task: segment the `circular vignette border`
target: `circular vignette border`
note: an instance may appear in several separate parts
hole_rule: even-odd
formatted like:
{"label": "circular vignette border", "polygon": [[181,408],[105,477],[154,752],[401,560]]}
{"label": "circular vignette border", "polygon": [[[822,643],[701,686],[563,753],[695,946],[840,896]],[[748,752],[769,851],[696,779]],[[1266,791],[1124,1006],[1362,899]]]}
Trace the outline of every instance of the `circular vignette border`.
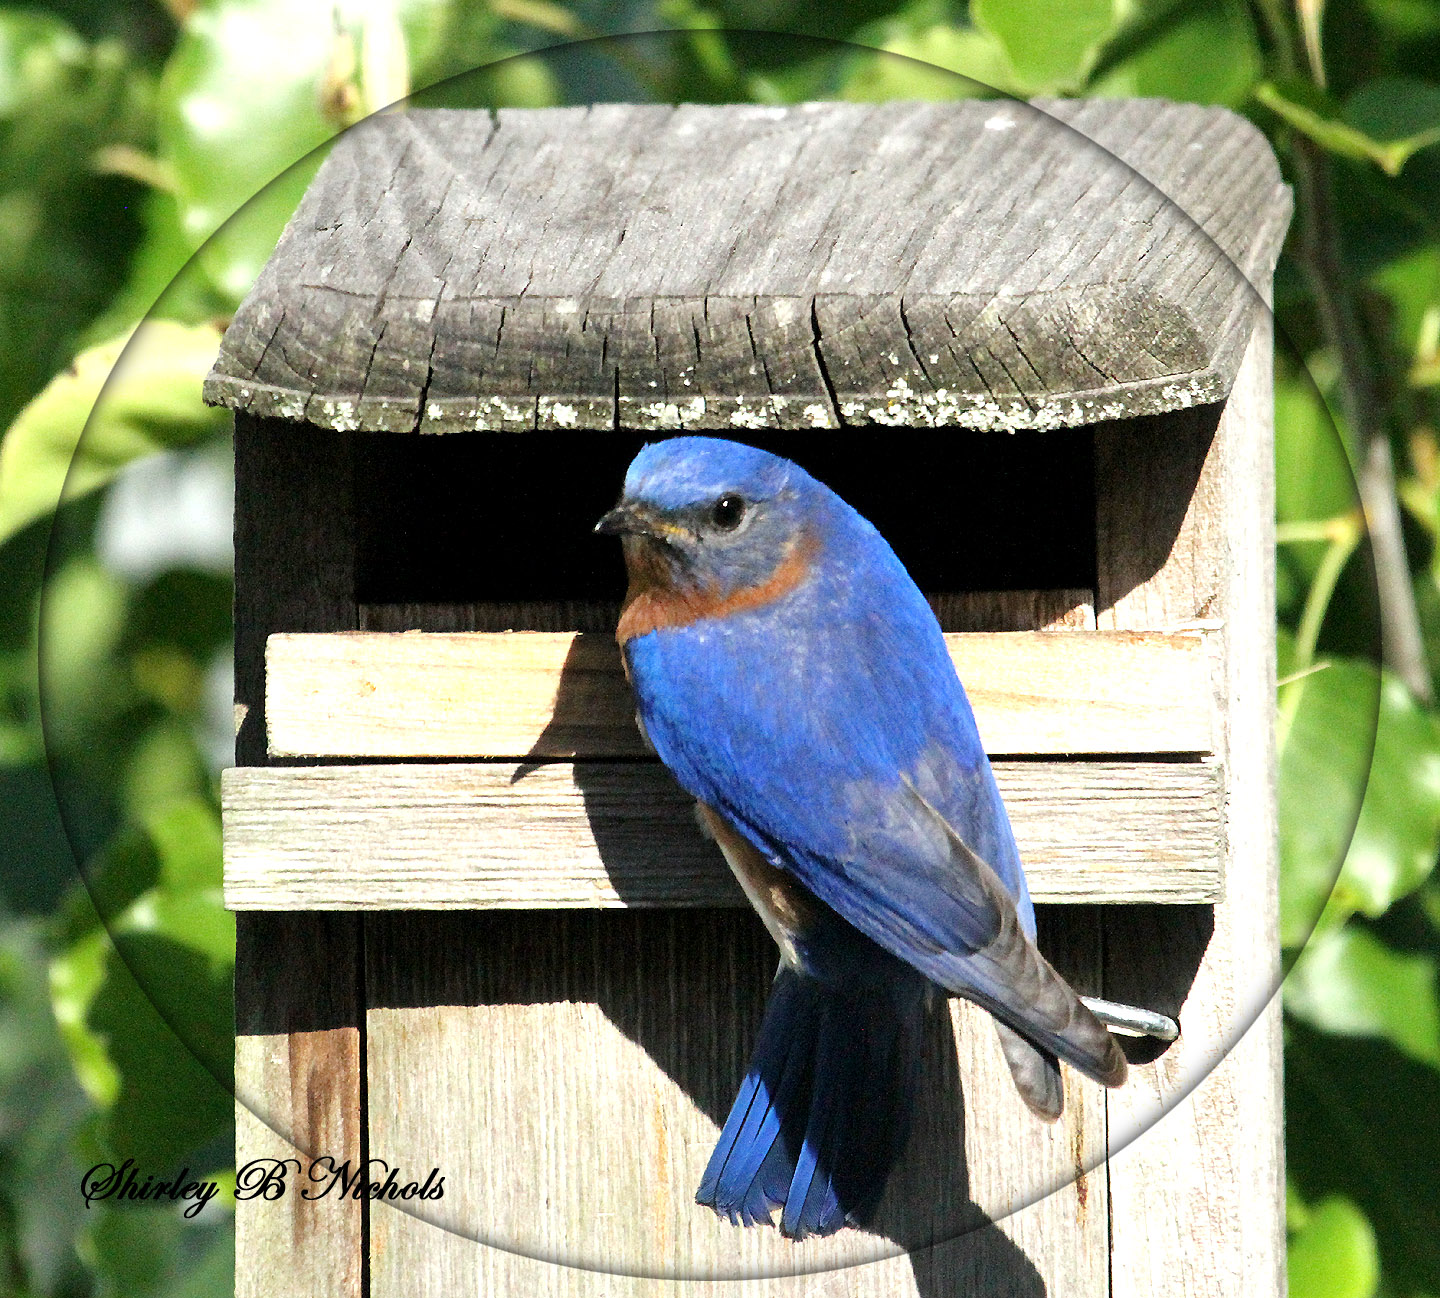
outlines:
{"label": "circular vignette border", "polygon": [[[58,565],[58,538],[64,528],[59,508],[75,497],[69,494],[69,469],[54,513],[51,517],[44,550],[44,565],[40,594],[37,673],[39,678],[40,724],[45,762],[55,796],[60,822],[81,882],[94,901],[91,879],[77,849],[74,810],[57,775],[55,752],[46,718],[46,701],[49,691],[45,646],[47,631],[46,596]],[[953,79],[957,85],[977,87],[981,93],[962,97],[1008,100],[1046,117],[1054,126],[1083,140],[1088,147],[1110,152],[1074,127],[1035,106],[974,79],[913,57],[824,36],[751,28],[721,28],[723,33],[812,46],[817,56],[872,55],[916,66]],[[1132,1132],[1125,1141],[1094,1162],[1077,1169],[1076,1176],[1044,1188],[1000,1215],[926,1243],[929,1249],[999,1222],[1028,1208],[1094,1170],[1167,1115],[1197,1088],[1265,1011],[1280,989],[1279,981],[1262,996],[1243,997],[1244,1008],[1232,1025],[1225,1051],[1170,1100],[1155,1121]],[[439,1227],[484,1246],[540,1262],[612,1275],[618,1278],[698,1281],[774,1279],[822,1273],[837,1269],[830,1265],[802,1264],[790,1269],[747,1272],[692,1274],[674,1269],[656,1271],[607,1267],[594,1259],[548,1256],[506,1241],[444,1226]],[[680,41],[692,34],[688,31],[660,29],[596,35],[524,52],[482,64],[418,90],[399,103],[405,103],[487,70],[526,59],[545,59],[586,48],[636,45],[646,41]],[[343,130],[288,166],[231,215],[193,252],[141,321],[140,328],[156,316],[172,287],[194,271],[212,241],[242,217],[250,203],[297,168],[305,167],[329,150]],[[234,1086],[227,1086],[189,1042],[175,1018],[163,1011],[116,944],[109,918],[97,904],[96,909],[111,941],[111,950],[135,980],[156,1013],[216,1085],[234,1095]],[[1276,345],[1283,343],[1299,374],[1303,374],[1323,411],[1332,437],[1340,436],[1299,353],[1279,328],[1264,290],[1250,283],[1251,299],[1270,315]],[[1136,179],[1182,215],[1186,223],[1214,247],[1214,242],[1199,224],[1151,182],[1131,170]],[[844,1266],[864,1265],[892,1259],[914,1251],[896,1242],[893,1248],[877,1250],[871,1257]],[[299,1149],[288,1132],[280,1131],[251,1111],[251,1115],[307,1158],[319,1157],[327,1151]],[[74,454],[78,455],[89,429],[108,392],[108,377],[87,420]],[[1370,729],[1370,749],[1365,762],[1366,779],[1372,763],[1380,700],[1377,690]],[[1346,850],[1354,834],[1364,790],[1363,782],[1354,800],[1354,814],[1345,837]],[[1367,559],[1367,583],[1377,585],[1368,543],[1361,547]],[[407,1203],[393,1203],[389,1206],[421,1220],[427,1220]],[[1330,888],[1332,892],[1344,859],[1343,851],[1331,874]],[[133,341],[133,335],[117,358],[115,370],[122,365]],[[1358,491],[1352,471],[1350,479],[1351,496],[1358,503]],[[1310,920],[1307,943],[1320,914],[1318,910]],[[1280,982],[1289,968],[1281,967]],[[1368,542],[1368,527],[1361,538]]]}

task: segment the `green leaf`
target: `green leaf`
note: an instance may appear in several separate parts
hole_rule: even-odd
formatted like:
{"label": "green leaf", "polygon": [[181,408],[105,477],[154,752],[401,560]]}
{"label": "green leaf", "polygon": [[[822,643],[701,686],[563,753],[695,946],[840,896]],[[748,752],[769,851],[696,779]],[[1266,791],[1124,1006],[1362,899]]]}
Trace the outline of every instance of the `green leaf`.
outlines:
{"label": "green leaf", "polygon": [[1285,1210],[1287,1231],[1292,1234],[1302,1230],[1309,1221],[1310,1210],[1294,1181],[1287,1177]]}
{"label": "green leaf", "polygon": [[[549,51],[522,57],[514,47],[501,39],[500,6],[435,3],[430,0],[403,0],[400,15],[413,70],[414,105],[449,107],[541,107],[567,102],[562,84],[552,67]],[[545,45],[557,36],[573,38],[586,34],[586,25],[567,8],[544,0],[511,0],[503,9],[510,24],[532,25],[547,33]],[[568,56],[565,45],[555,50],[561,60]]]}
{"label": "green leaf", "polygon": [[133,816],[146,818],[169,807],[177,800],[202,795],[209,783],[209,776],[202,763],[191,726],[173,717],[165,717],[150,725],[130,746],[124,760],[122,792],[124,808]]}
{"label": "green leaf", "polygon": [[1115,0],[1046,0],[1041,5],[1032,0],[973,0],[971,10],[975,25],[998,41],[1027,91],[1040,92],[1076,88],[1084,82],[1102,44],[1111,36],[1119,17]]}
{"label": "green leaf", "polygon": [[1423,245],[1379,268],[1370,278],[1371,284],[1386,294],[1393,308],[1390,331],[1398,349],[1407,356],[1415,356],[1427,313],[1440,308],[1440,242]]}
{"label": "green leaf", "polygon": [[[158,1298],[212,1298],[216,1295],[229,1295],[236,1292],[235,1277],[236,1266],[234,1229],[225,1227],[224,1206],[226,1173],[207,1174],[205,1179],[215,1181],[222,1186],[215,1199],[202,1211],[203,1215],[212,1217],[211,1226],[220,1225],[214,1232],[213,1241],[197,1261],[186,1260],[186,1264]],[[234,1175],[233,1170],[227,1174],[233,1186]]]}
{"label": "green leaf", "polygon": [[[186,1218],[171,1204],[97,1202],[86,1214],[82,1246],[98,1283],[94,1291],[96,1298],[214,1298],[235,1293],[235,1249],[233,1220],[222,1203],[223,1189],[193,1218]],[[226,1174],[188,1163],[188,1179],[222,1182]]]}
{"label": "green leaf", "polygon": [[1375,753],[1359,822],[1337,889],[1343,900],[1371,918],[1382,914],[1394,901],[1418,888],[1432,873],[1440,845],[1440,724],[1433,713],[1421,706],[1399,680],[1386,673],[1382,682]]}
{"label": "green leaf", "polygon": [[505,57],[469,71],[457,71],[432,86],[419,85],[409,101],[411,106],[424,108],[441,107],[474,108],[539,107],[551,106],[565,102],[561,83],[542,57]]}
{"label": "green leaf", "polygon": [[91,346],[129,329],[148,314],[194,326],[230,315],[235,303],[211,282],[202,259],[191,260],[194,249],[181,227],[179,202],[174,194],[153,189],[139,206],[144,218],[144,234],[130,262],[128,278],[100,316],[87,327],[82,342]]}
{"label": "green leaf", "polygon": [[1358,493],[1346,449],[1331,414],[1310,372],[1285,366],[1277,375],[1275,390],[1276,456],[1276,518],[1279,523],[1316,522],[1354,511],[1358,505]]}
{"label": "green leaf", "polygon": [[1440,882],[1432,877],[1417,893],[1416,898],[1420,910],[1434,930],[1440,934]]}
{"label": "green leaf", "polygon": [[1280,932],[1282,945],[1293,948],[1306,942],[1333,888],[1358,815],[1369,767],[1379,691],[1379,676],[1370,664],[1357,661],[1336,661],[1281,688],[1281,710],[1293,709],[1293,717],[1283,737],[1279,760],[1278,803],[1280,855]]}
{"label": "green leaf", "polygon": [[143,828],[131,825],[122,828],[82,865],[83,887],[73,888],[65,906],[57,917],[56,940],[66,946],[84,938],[100,927],[110,925],[138,898],[155,887],[161,876],[161,862],[154,840]]}
{"label": "green leaf", "polygon": [[88,1214],[76,1189],[85,1164],[78,1162],[76,1132],[90,1117],[90,1105],[71,1074],[64,1040],[54,1020],[46,982],[46,952],[41,923],[0,918],[0,1162],[7,1174],[0,1196],[7,1279],[3,1287],[7,1297],[48,1298],[89,1293],[73,1243]]}
{"label": "green leaf", "polygon": [[[1104,71],[1090,84],[1089,94],[1119,97],[1161,97],[1181,101],[1240,106],[1248,96],[1262,73],[1262,62],[1253,25],[1245,6],[1236,0],[1203,0],[1175,5],[1142,4],[1133,28],[1126,31],[1106,54]],[[1147,10],[1160,10],[1151,20]]]}
{"label": "green leaf", "polygon": [[69,561],[50,579],[37,640],[37,659],[44,676],[44,708],[46,736],[53,750],[83,753],[87,745],[96,746],[97,732],[131,692],[117,657],[125,612],[125,587],[91,556],[81,554]]}
{"label": "green leaf", "polygon": [[146,1204],[120,1208],[100,1204],[86,1225],[84,1245],[94,1268],[107,1283],[108,1291],[117,1297],[147,1298],[157,1292],[171,1273],[184,1227],[184,1221],[176,1212]]}
{"label": "green leaf", "polygon": [[[198,8],[186,25],[164,71],[158,101],[159,155],[175,176],[182,232],[193,250],[213,236],[202,257],[209,278],[230,301],[238,303],[263,266],[319,163],[311,153],[331,138],[343,122],[324,117],[321,103],[337,40],[332,5],[291,3],[287,0],[230,0]],[[244,205],[243,219],[225,224]]]}
{"label": "green leaf", "polygon": [[1279,83],[1265,82],[1255,88],[1255,98],[1290,125],[1334,153],[1362,161],[1375,161],[1375,143],[1341,120],[1339,106],[1333,99],[1311,83],[1296,79]]}
{"label": "green leaf", "polygon": [[1440,1003],[1437,999],[1437,960],[1431,956],[1395,953],[1368,930],[1348,925],[1318,937],[1305,950],[1285,980],[1284,997],[1286,1009],[1322,1031],[1346,1035],[1382,1037],[1417,1061],[1440,1068]]}
{"label": "green leaf", "polygon": [[1288,683],[1288,678],[1299,669],[1296,652],[1294,633],[1287,627],[1280,625],[1277,629],[1276,656],[1277,662],[1277,679],[1284,685]]}
{"label": "green leaf", "polygon": [[140,224],[133,208],[139,188],[133,180],[106,172],[101,160],[116,152],[146,148],[152,90],[147,72],[135,66],[119,42],[87,43],[56,18],[11,7],[0,11],[0,269],[0,428],[8,424],[69,355],[74,336],[114,292],[123,277],[127,251],[139,236]]}
{"label": "green leaf", "polygon": [[235,917],[223,907],[220,821],[214,806],[195,798],[176,802],[146,818],[145,835],[158,864],[154,885],[134,899],[112,923],[112,935],[134,934],[159,935],[201,954],[222,968],[234,965]]}
{"label": "green leaf", "polygon": [[120,1076],[104,1044],[89,1027],[87,1020],[90,1009],[104,982],[109,945],[103,930],[96,930],[74,942],[50,964],[50,995],[54,1014],[80,1085],[93,1101],[102,1106],[112,1105],[120,1090]]}
{"label": "green leaf", "polygon": [[169,320],[146,321],[134,331],[84,352],[21,412],[0,443],[0,541],[58,507],[63,485],[68,500],[106,484],[125,463],[153,451],[189,444],[226,427],[227,413],[206,408],[200,400],[201,384],[219,349],[219,330],[213,325],[186,326]]}
{"label": "green leaf", "polygon": [[[1333,1194],[1352,1201],[1370,1222],[1382,1256],[1388,1295],[1418,1298],[1421,1293],[1440,1293],[1440,1126],[1428,1117],[1440,1111],[1440,1071],[1412,1059],[1381,1038],[1339,1036],[1319,1031],[1289,1015],[1285,1025],[1285,1147],[1287,1171],[1306,1198],[1319,1207]],[[1343,1256],[1316,1248],[1304,1279],[1322,1284],[1331,1269],[1341,1278],[1353,1272]]]}
{"label": "green leaf", "polygon": [[[1255,98],[1289,124],[1334,154],[1377,165],[1389,176],[1398,176],[1413,154],[1440,141],[1440,88],[1409,79],[1388,78],[1356,94],[1342,112],[1331,98],[1306,82],[1265,83],[1255,88]],[[1392,93],[1401,97],[1398,105],[1386,106],[1385,97]]]}
{"label": "green leaf", "polygon": [[220,886],[221,837],[219,821],[212,807],[199,801],[187,801],[172,806],[147,820],[146,829],[161,862],[161,885],[169,890],[210,892]]}
{"label": "green leaf", "polygon": [[[1440,676],[1440,580],[1440,545],[1433,551],[1429,571],[1416,577],[1414,584],[1417,610],[1421,623],[1423,642],[1433,679]],[[1436,501],[1438,514],[1440,512],[1440,501]]]}
{"label": "green leaf", "polygon": [[1306,1226],[1290,1238],[1287,1265],[1290,1298],[1372,1298],[1378,1288],[1380,1272],[1378,1251],[1373,1229],[1358,1208],[1347,1199],[1333,1196],[1308,1210]]}
{"label": "green leaf", "polygon": [[1390,32],[1403,39],[1422,38],[1440,31],[1440,7],[1431,0],[1366,0],[1365,8]]}
{"label": "green leaf", "polygon": [[[114,1122],[139,1121],[146,1140],[169,1147],[163,1130],[164,1090],[177,1075],[195,1092],[197,1128],[211,1135],[216,1120],[215,1077],[229,1077],[233,1024],[231,987],[235,944],[235,918],[222,906],[220,825],[214,808],[200,799],[175,803],[149,817],[143,829],[127,828],[86,868],[86,891],[76,893],[69,910],[68,943],[51,965],[51,991],[56,1015],[83,1084],[97,1102],[122,1107]],[[168,1073],[151,1077],[146,1071],[164,1060]],[[103,910],[98,916],[90,904],[92,898]]]}
{"label": "green leaf", "polygon": [[943,24],[937,24],[890,36],[881,49],[856,61],[842,88],[841,97],[855,101],[878,102],[901,98],[940,101],[1020,90],[1016,75],[998,39],[986,32]]}
{"label": "green leaf", "polygon": [[29,100],[42,93],[46,83],[59,76],[61,68],[81,62],[86,56],[86,46],[67,24],[57,17],[39,12],[13,11],[0,16],[0,117],[11,117]]}
{"label": "green leaf", "polygon": [[[155,1162],[169,1163],[223,1130],[233,1116],[234,1011],[233,1006],[233,928],[230,943],[230,963],[221,963],[176,936],[179,926],[163,933],[158,924],[153,931],[117,930],[104,981],[90,1008],[88,1024],[103,1041],[120,1075],[120,1089],[108,1119],[110,1145],[118,1151],[129,1142],[138,1159],[140,1143],[166,1146],[167,1154],[151,1150]],[[193,1126],[186,1132],[172,1130],[176,1108],[192,1108]],[[185,906],[170,909],[170,918],[189,921]],[[188,1091],[194,1105],[178,1104],[178,1092]],[[214,910],[222,921],[227,916],[216,900]]]}
{"label": "green leaf", "polygon": [[1388,76],[1366,83],[1347,99],[1343,113],[1344,122],[1381,144],[1384,160],[1380,163],[1387,174],[1396,175],[1414,154],[1440,141],[1440,86],[1409,77]]}
{"label": "green leaf", "polygon": [[[1292,948],[1305,942],[1327,902],[1336,921],[1356,911],[1375,918],[1427,880],[1440,848],[1440,722],[1388,673],[1382,679],[1368,663],[1341,660],[1285,686],[1282,707],[1295,709],[1280,755],[1281,944]],[[1366,776],[1372,733],[1375,747]]]}
{"label": "green leaf", "polygon": [[[199,250],[208,280],[232,306],[249,290],[319,165],[324,147],[339,130],[401,97],[412,84],[420,87],[511,53],[491,41],[500,24],[488,7],[423,0],[342,0],[337,4],[294,4],[287,0],[229,0],[196,9],[166,66],[158,97],[159,158],[175,177],[181,229],[190,248]],[[474,82],[475,89],[500,96],[500,102],[555,102],[557,84],[538,60],[517,60]]]}

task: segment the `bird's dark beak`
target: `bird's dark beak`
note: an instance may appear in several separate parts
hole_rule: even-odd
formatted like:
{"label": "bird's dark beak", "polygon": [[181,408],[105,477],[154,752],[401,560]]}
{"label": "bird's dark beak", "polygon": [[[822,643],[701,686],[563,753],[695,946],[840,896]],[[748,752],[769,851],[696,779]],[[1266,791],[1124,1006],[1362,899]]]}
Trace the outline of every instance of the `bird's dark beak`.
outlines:
{"label": "bird's dark beak", "polygon": [[624,507],[615,507],[602,516],[594,526],[594,532],[603,535],[619,535],[630,530],[631,513]]}
{"label": "bird's dark beak", "polygon": [[595,525],[594,532],[603,535],[623,535],[627,534],[660,535],[656,520],[643,508],[634,504],[623,503],[602,516]]}

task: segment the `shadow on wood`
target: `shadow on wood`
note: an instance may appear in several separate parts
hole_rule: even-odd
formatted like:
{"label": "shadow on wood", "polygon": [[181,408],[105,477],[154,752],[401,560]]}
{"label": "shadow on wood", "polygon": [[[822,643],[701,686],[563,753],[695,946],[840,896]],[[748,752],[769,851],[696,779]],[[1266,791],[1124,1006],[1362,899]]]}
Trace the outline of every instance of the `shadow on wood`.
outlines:
{"label": "shadow on wood", "polygon": [[[357,948],[359,917],[344,912],[242,912],[237,915],[237,980],[258,990],[236,1000],[236,1034],[244,1036],[264,1036],[358,1027],[361,984]],[[272,976],[283,968],[286,977]]]}
{"label": "shadow on wood", "polygon": [[[1205,553],[1222,515],[1213,499],[1220,493],[1220,467],[1211,453],[1224,404],[1195,407],[1162,420],[1143,418],[1098,425],[1094,431],[1094,480],[1097,502],[1095,530],[1097,626],[1104,627],[1141,625],[1156,629],[1174,618],[1153,581],[1175,557]],[[1221,573],[1206,570],[1201,576],[1215,584],[1195,606],[1194,618],[1218,617]],[[1125,601],[1139,591],[1153,618],[1149,622]],[[1170,564],[1191,580],[1196,562]]]}
{"label": "shadow on wood", "polygon": [[[1214,906],[1205,905],[1125,905],[1108,907],[1103,917],[1106,954],[1103,994],[1112,999],[1152,1009],[1178,1021],[1183,1035],[1187,1021],[1183,1009],[1215,930]],[[1120,1038],[1131,1064],[1149,1064],[1175,1045],[1150,1038]]]}
{"label": "shadow on wood", "polygon": [[[447,1116],[431,1112],[430,1120],[471,1130],[441,1145],[463,1163],[462,1142],[482,1142],[479,1124],[505,1123],[504,1146],[518,1155],[508,1167],[483,1169],[489,1181],[509,1183],[511,1200],[490,1215],[494,1196],[456,1185],[441,1204],[395,1205],[471,1240],[544,1257],[543,1230],[528,1231],[565,1192],[545,1177],[589,1178],[591,1222],[620,1206],[669,1199],[644,1210],[691,1220],[697,1239],[717,1226],[707,1210],[691,1203],[695,1185],[670,1178],[676,1164],[686,1164],[695,1179],[733,1099],[753,1044],[775,964],[774,944],[749,911],[658,911],[386,914],[366,916],[369,1013],[427,1011],[480,1022],[563,1014],[563,1006],[594,1006],[687,1096],[712,1125],[697,1124],[678,1101],[593,1030],[492,1071],[480,1096],[453,1087]],[[857,1262],[894,1255],[883,1239],[912,1254],[917,1290],[928,1298],[1003,1293],[1040,1298],[1047,1292],[1037,1270],[972,1201],[964,1138],[965,1107],[950,1017],[932,1014],[914,1132],[866,1240],[849,1233]],[[827,1263],[799,1247],[781,1244],[771,1231],[722,1227],[717,1275],[726,1269],[725,1240],[733,1240],[735,1273],[755,1274],[755,1234],[766,1236],[762,1274],[812,1270]],[[632,1130],[596,1129],[576,1124],[572,1096],[552,1054],[576,1060],[590,1113],[629,1114]],[[606,1257],[587,1258],[584,1240],[567,1237],[565,1263],[605,1269]],[[384,1122],[384,1101],[372,1079],[372,1125]],[[678,1267],[685,1268],[683,1228],[675,1233]],[[651,1191],[637,1199],[622,1188],[633,1181]],[[673,1261],[661,1255],[647,1266],[662,1274]],[[456,1215],[457,1200],[469,1195],[465,1215]],[[527,1148],[537,1155],[534,1165],[520,1163]],[[616,1270],[628,1272],[634,1259],[621,1258]]]}

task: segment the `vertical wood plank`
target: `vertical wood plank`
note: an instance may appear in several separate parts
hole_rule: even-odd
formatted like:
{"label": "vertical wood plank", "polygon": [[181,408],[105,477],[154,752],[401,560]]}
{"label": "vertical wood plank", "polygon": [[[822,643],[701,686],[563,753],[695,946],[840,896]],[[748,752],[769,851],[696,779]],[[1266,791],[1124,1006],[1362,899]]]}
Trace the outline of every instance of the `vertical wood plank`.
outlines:
{"label": "vertical wood plank", "polygon": [[1147,419],[1100,426],[1095,433],[1097,517],[1096,625],[1101,629],[1155,629],[1218,616],[1224,587],[1224,478],[1215,438],[1221,412],[1213,405],[1162,416],[1159,421]]}
{"label": "vertical wood plank", "polygon": [[[1067,1077],[1067,1116],[1054,1128],[1036,1122],[1015,1094],[989,1017],[960,1001],[933,1022],[915,1131],[872,1228],[792,1245],[772,1230],[734,1228],[693,1203],[693,1193],[744,1067],[776,960],[770,939],[750,914],[572,912],[511,922],[505,916],[396,914],[370,918],[367,966],[370,1151],[411,1181],[435,1169],[446,1177],[444,1200],[375,1206],[372,1218],[372,1293],[409,1294],[419,1271],[449,1292],[509,1293],[530,1282],[547,1295],[653,1293],[653,1286],[624,1276],[712,1282],[707,1293],[786,1295],[816,1291],[817,1275],[843,1269],[849,1294],[972,1298],[1004,1292],[1031,1298],[1097,1298],[1105,1292],[1107,1216],[1103,1176],[1091,1172],[1104,1150],[1104,1099],[1093,1084]],[[1050,948],[1080,983],[1098,981],[1099,944],[1061,940]]]}
{"label": "vertical wood plank", "polygon": [[[750,912],[394,914],[366,917],[367,1053],[370,1153],[418,1181],[436,1167],[446,1178],[444,1200],[372,1206],[371,1288],[376,1297],[413,1293],[416,1273],[442,1292],[532,1292],[588,1298],[691,1293],[701,1277],[714,1298],[919,1294],[929,1298],[1100,1298],[1107,1290],[1107,1205],[1104,1175],[1092,1171],[1105,1152],[1104,1096],[1083,1078],[1067,1077],[1067,1116],[1054,1128],[1035,1121],[1015,1093],[989,1016],[959,1000],[934,1019],[914,1133],[871,1230],[793,1245],[770,1229],[735,1229],[693,1203],[693,1193],[747,1062],[777,958],[771,941]],[[1086,991],[1100,986],[1099,925],[1091,908],[1067,907],[1044,917],[1046,952]],[[1075,603],[1025,592],[1012,599],[952,597],[946,615],[962,628],[970,617],[1003,618],[1003,629],[1031,629],[1039,608],[1061,621]],[[536,606],[465,609],[469,627],[563,629],[567,609]]]}
{"label": "vertical wood plank", "polygon": [[356,923],[350,918],[299,914],[241,914],[237,928],[236,1167],[252,1167],[240,1188],[258,1188],[269,1171],[283,1172],[287,1189],[280,1199],[251,1198],[236,1204],[236,1298],[271,1298],[279,1292],[311,1298],[356,1298],[364,1292],[364,1202],[333,1194],[309,1201],[303,1197],[314,1158],[326,1156],[357,1167],[363,1154],[363,1126],[358,1082],[362,1067]]}
{"label": "vertical wood plank", "polygon": [[[1223,615],[1225,758],[1228,765],[1226,898],[1214,908],[1115,908],[1105,917],[1105,994],[1179,1014],[1182,1038],[1152,1061],[1134,1069],[1129,1085],[1109,1097],[1113,1298],[1257,1298],[1284,1293],[1283,1154],[1281,1143],[1276,851],[1274,813],[1273,479],[1271,337],[1268,314],[1256,327],[1231,398],[1211,439],[1199,413],[1166,468],[1132,452],[1132,429],[1096,432],[1099,557],[1096,616],[1100,625],[1144,630]],[[1150,503],[1194,478],[1195,489],[1184,517],[1161,516]],[[1160,543],[1173,538],[1169,560],[1154,570]],[[1150,442],[1151,455],[1169,445],[1169,429]]]}
{"label": "vertical wood plank", "polygon": [[[362,1008],[359,999],[362,931],[357,917],[337,914],[237,914],[236,1003],[236,1157],[241,1169],[254,1160],[298,1158],[300,1166],[283,1198],[255,1198],[236,1204],[238,1298],[268,1298],[277,1292],[357,1298],[364,1294],[367,1203],[359,1199],[305,1201],[296,1182],[313,1158],[325,1156],[359,1165],[364,1152]],[[235,606],[237,763],[266,765],[264,710],[264,643],[273,631],[356,629],[352,519],[352,436],[236,415]]]}
{"label": "vertical wood plank", "polygon": [[357,630],[352,472],[353,436],[240,414],[236,416],[235,581],[235,660],[236,758],[239,765],[267,765],[265,725],[265,640],[273,632]]}
{"label": "vertical wood plank", "polygon": [[[961,1049],[961,1074],[977,1104],[1000,1104],[993,1127],[966,1141],[974,1179],[997,1222],[995,1233],[1015,1247],[1033,1269],[1033,1275],[1013,1263],[999,1266],[980,1234],[939,1242],[933,1250],[912,1257],[918,1282],[929,1267],[931,1283],[918,1285],[920,1292],[961,1295],[1028,1294],[1035,1278],[1048,1298],[1098,1298],[1109,1293],[1109,1200],[1104,1161],[1107,1137],[1105,1092],[1069,1069],[1064,1069],[1065,1113],[1053,1129],[1038,1124],[1019,1101],[1006,1065],[999,1056],[990,1017],[963,1001],[953,1000],[950,1007]],[[962,592],[931,601],[946,631],[1093,629],[1096,623],[1092,592],[1073,591]],[[1038,909],[1039,945],[1057,969],[1083,994],[1101,994],[1103,946],[1100,906],[1069,905]],[[1048,1187],[1044,1198],[1033,1198],[1036,1185]]]}

